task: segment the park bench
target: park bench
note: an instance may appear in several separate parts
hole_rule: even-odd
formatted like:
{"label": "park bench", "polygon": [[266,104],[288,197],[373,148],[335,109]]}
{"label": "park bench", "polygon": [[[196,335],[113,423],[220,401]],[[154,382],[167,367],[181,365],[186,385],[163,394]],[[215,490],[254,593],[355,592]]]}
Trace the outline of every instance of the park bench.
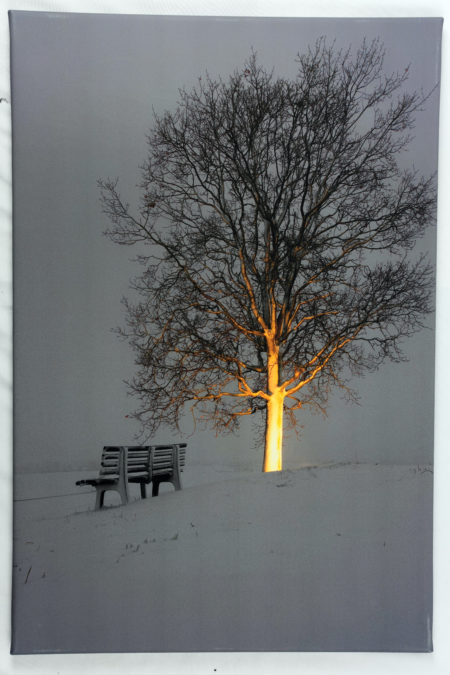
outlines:
{"label": "park bench", "polygon": [[139,483],[141,498],[146,498],[146,485],[152,482],[152,496],[158,496],[160,482],[171,482],[176,490],[182,489],[181,476],[185,463],[186,443],[180,444],[145,446],[105,446],[102,452],[101,465],[98,477],[77,481],[76,485],[82,486],[89,485],[95,487],[96,491],[95,509],[98,510],[103,507],[105,493],[110,490],[119,492],[123,504],[128,503],[129,499],[128,483]]}

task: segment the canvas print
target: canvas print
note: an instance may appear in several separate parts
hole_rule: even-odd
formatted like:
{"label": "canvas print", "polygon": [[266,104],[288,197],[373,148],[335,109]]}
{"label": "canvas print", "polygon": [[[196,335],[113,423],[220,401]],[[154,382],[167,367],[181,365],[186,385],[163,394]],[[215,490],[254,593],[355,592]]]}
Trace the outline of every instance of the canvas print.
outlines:
{"label": "canvas print", "polygon": [[14,539],[12,626],[12,653],[279,651],[427,652],[432,650],[432,561],[434,300],[441,19],[301,19],[63,14],[14,11],[10,13],[13,134],[14,264]]}

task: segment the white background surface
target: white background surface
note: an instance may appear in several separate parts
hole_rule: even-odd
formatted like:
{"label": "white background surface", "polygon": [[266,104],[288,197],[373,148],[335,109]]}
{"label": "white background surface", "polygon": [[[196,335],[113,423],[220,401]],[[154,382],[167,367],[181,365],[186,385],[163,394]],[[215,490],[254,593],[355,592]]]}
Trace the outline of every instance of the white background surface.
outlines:
{"label": "white background surface", "polygon": [[[450,276],[447,258],[450,252],[449,199],[448,195],[450,94],[448,34],[446,22],[450,17],[447,1],[396,0],[345,2],[277,0],[253,1],[147,0],[110,1],[66,0],[54,1],[0,0],[2,12],[0,16],[0,97],[6,97],[9,102],[0,104],[0,313],[0,429],[3,460],[0,466],[0,505],[2,542],[0,562],[1,585],[0,589],[0,673],[18,673],[72,674],[81,672],[98,673],[118,673],[126,670],[130,673],[158,672],[165,673],[295,673],[390,673],[447,673],[450,669],[450,647],[448,636],[450,625],[450,554],[448,521],[450,512],[450,464],[447,453],[448,422],[446,385],[449,375],[449,366],[446,346],[449,338],[449,290]],[[11,534],[11,474],[12,446],[11,403],[12,381],[11,356],[11,209],[9,71],[9,38],[7,13],[9,9],[36,11],[156,14],[183,14],[263,16],[366,17],[444,16],[442,63],[440,151],[439,169],[437,343],[436,387],[435,508],[435,579],[434,654],[423,654],[282,654],[96,655],[9,657]]]}

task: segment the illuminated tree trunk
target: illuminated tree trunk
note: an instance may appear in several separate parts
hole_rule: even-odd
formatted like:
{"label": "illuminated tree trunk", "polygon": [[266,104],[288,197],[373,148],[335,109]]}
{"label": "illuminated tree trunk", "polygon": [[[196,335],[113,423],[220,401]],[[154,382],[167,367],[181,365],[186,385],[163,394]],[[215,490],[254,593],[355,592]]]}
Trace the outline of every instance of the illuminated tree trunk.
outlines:
{"label": "illuminated tree trunk", "polygon": [[284,389],[279,387],[279,347],[268,339],[268,358],[267,362],[268,372],[268,388],[270,397],[267,403],[264,459],[263,468],[263,472],[280,471],[282,468],[282,448],[283,426],[283,411],[285,394]]}
{"label": "illuminated tree trunk", "polygon": [[283,409],[284,395],[279,391],[272,395],[267,404],[264,459],[263,472],[282,471],[282,448],[283,426]]}

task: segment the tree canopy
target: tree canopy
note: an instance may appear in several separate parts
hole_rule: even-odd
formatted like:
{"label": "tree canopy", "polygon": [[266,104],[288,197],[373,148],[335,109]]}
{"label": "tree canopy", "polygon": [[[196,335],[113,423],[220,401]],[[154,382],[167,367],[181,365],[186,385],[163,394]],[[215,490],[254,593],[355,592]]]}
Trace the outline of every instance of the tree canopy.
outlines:
{"label": "tree canopy", "polygon": [[181,90],[176,109],[154,117],[148,140],[148,157],[142,168],[141,199],[135,213],[121,198],[117,180],[100,180],[103,208],[112,223],[107,234],[118,244],[150,243],[148,254],[141,254],[142,273],[132,282],[141,300],[126,302],[127,324],[123,330],[136,354],[138,370],[129,387],[140,401],[135,415],[151,434],[162,423],[177,425],[189,402],[194,415],[219,431],[234,430],[241,417],[266,410],[266,460],[274,442],[278,459],[264,464],[266,469],[281,468],[282,414],[295,424],[295,411],[309,404],[323,409],[333,384],[354,395],[349,386],[352,376],[377,369],[384,360],[402,360],[401,341],[423,327],[423,317],[431,311],[432,268],[424,255],[411,255],[411,250],[435,217],[435,177],[422,177],[412,168],[403,168],[398,159],[410,143],[415,116],[427,98],[421,93],[404,91],[409,72],[386,74],[383,68],[383,46],[377,41],[362,44],[356,52],[341,51],[321,40],[298,58],[295,80],[277,76],[260,65],[255,53],[227,79],[202,76],[194,88]]}

